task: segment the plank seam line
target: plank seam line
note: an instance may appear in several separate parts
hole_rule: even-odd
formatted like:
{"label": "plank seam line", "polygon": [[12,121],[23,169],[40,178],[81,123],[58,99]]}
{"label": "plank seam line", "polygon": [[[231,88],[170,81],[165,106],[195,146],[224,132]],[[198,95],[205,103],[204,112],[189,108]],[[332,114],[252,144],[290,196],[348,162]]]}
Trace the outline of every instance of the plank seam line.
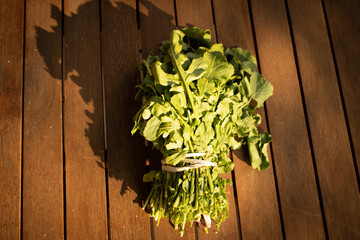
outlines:
{"label": "plank seam line", "polygon": [[218,33],[217,29],[216,18],[215,13],[213,0],[210,0],[211,5],[212,17],[214,27],[215,33],[215,42],[218,42]]}
{"label": "plank seam line", "polygon": [[348,136],[353,160],[354,168],[358,185],[358,189],[360,192],[360,186],[359,167],[358,169],[355,152],[351,130],[347,112],[348,112],[346,106],[343,91],[337,62],[333,43],[332,39],[331,32],[326,11],[324,0],[321,0],[322,8],[328,36],[331,52],[334,66],[338,85],[341,101],[343,111],[345,119]]}
{"label": "plank seam line", "polygon": [[[281,202],[280,195],[280,191],[278,185],[275,160],[273,152],[273,150],[272,141],[270,144],[270,153],[272,161],[273,169],[273,173],[276,192],[277,200],[279,215],[282,234],[284,240],[286,239],[285,229]],[[257,58],[259,57],[259,53],[257,45],[257,40],[254,21],[253,18],[251,1],[249,0],[248,1],[249,14],[251,25],[251,26],[253,37],[255,52],[255,54]],[[264,110],[266,122],[267,130],[271,133],[269,121],[267,108],[267,104],[265,102],[264,105]],[[260,59],[258,59],[258,67],[260,74],[261,72],[261,68]]]}
{"label": "plank seam line", "polygon": [[103,138],[104,146],[104,153],[103,158],[104,164],[105,185],[106,211],[106,223],[107,237],[109,240],[111,239],[110,216],[110,204],[109,197],[108,170],[107,137],[106,113],[105,88],[104,78],[103,59],[102,51],[103,49],[103,43],[102,38],[103,40],[102,25],[102,2],[103,1],[99,0],[99,6],[98,4],[99,14],[99,28],[100,58],[100,69],[101,73],[100,73],[102,99],[103,121],[103,134],[104,140]]}
{"label": "plank seam line", "polygon": [[174,11],[175,23],[176,29],[178,26],[178,22],[177,9],[176,0],[173,0]]}
{"label": "plank seam line", "polygon": [[64,239],[66,240],[67,238],[67,224],[66,203],[66,166],[65,145],[65,92],[65,88],[64,83],[65,79],[65,47],[64,20],[65,19],[64,12],[64,0],[62,0],[61,3],[61,25],[62,23],[61,30],[61,67],[62,71],[61,72],[61,79],[62,87],[61,85],[62,102],[61,106],[62,116],[62,122],[61,120],[62,127],[61,131],[62,133],[62,137],[63,169],[63,222],[63,229]]}
{"label": "plank seam line", "polygon": [[[233,184],[234,198],[235,205],[238,229],[239,240],[242,240],[242,231],[241,226],[240,209],[238,200],[238,196],[237,189],[235,171],[231,171],[231,176]],[[233,155],[233,151],[230,151],[232,161],[234,162]]]}
{"label": "plank seam line", "polygon": [[322,216],[324,231],[326,239],[329,239],[328,231],[327,226],[324,207],[323,204],[323,200],[320,186],[317,168],[314,150],[311,134],[311,132],[309,120],[307,112],[306,102],[303,88],[301,74],[298,60],[297,51],[292,25],[292,24],[288,2],[287,0],[284,0],[285,7],[288,23],[288,24],[293,51],[294,58],[296,67],[296,69],[300,91],[304,114],[307,132],[312,161],[317,190],[318,194],[319,201],[321,214]]}
{"label": "plank seam line", "polygon": [[135,1],[136,7],[136,14],[137,28],[139,31],[140,27],[140,17],[139,4],[139,0],[137,0]]}
{"label": "plank seam line", "polygon": [[26,27],[26,0],[24,0],[23,11],[23,51],[22,58],[23,56],[22,77],[22,97],[21,95],[22,101],[21,123],[21,138],[20,147],[21,151],[20,158],[21,163],[20,170],[20,178],[21,176],[20,185],[20,215],[20,224],[19,229],[20,235],[20,239],[23,239],[23,191],[24,171],[23,173],[24,167],[24,105],[25,99],[24,95],[25,77],[25,44],[26,38],[25,40],[26,34],[25,35]]}
{"label": "plank seam line", "polygon": [[195,240],[198,240],[198,222],[195,222],[194,227],[193,225],[194,229],[194,231],[195,235],[194,233]]}

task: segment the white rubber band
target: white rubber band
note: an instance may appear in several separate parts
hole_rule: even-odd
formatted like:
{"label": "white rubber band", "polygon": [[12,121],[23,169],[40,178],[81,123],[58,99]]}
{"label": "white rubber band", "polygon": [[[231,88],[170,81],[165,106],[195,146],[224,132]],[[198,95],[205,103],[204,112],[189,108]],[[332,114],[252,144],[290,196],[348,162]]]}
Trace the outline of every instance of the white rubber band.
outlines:
{"label": "white rubber band", "polygon": [[192,157],[205,156],[205,153],[203,152],[199,153],[188,153],[187,152],[186,157]]}
{"label": "white rubber band", "polygon": [[[199,159],[187,158],[186,158],[181,161],[182,162],[189,163],[192,165],[181,167],[176,167],[169,165],[167,165],[166,160],[163,160],[161,161],[162,165],[162,169],[163,171],[172,172],[181,172],[187,170],[203,167],[211,167],[209,166],[215,167],[218,165],[217,164],[213,162]],[[185,155],[187,156],[185,157],[190,157],[203,156],[206,154],[204,153],[189,153]]]}

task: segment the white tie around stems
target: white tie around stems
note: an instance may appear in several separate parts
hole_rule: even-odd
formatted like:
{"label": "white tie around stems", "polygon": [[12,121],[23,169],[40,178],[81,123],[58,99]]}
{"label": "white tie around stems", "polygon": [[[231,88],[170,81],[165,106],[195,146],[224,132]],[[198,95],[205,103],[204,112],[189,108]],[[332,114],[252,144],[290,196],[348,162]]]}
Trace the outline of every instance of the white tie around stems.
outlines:
{"label": "white tie around stems", "polygon": [[172,172],[181,172],[187,170],[203,167],[207,167],[211,166],[216,167],[217,165],[216,163],[209,161],[198,159],[190,158],[192,157],[196,157],[203,156],[206,154],[204,153],[189,153],[185,155],[185,159],[181,160],[180,162],[190,163],[190,165],[181,167],[176,167],[169,165],[167,165],[166,160],[163,160],[161,161],[162,165],[162,169],[163,171]]}

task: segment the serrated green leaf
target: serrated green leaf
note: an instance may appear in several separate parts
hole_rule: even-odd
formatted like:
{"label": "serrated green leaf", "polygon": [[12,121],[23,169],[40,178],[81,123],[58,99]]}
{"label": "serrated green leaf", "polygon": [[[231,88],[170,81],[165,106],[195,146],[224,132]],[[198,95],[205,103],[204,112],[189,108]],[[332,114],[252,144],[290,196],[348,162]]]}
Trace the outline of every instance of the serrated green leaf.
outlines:
{"label": "serrated green leaf", "polygon": [[263,78],[262,78],[260,73],[253,73],[251,77],[250,76],[250,81],[251,95],[253,99],[257,101],[258,104],[257,107],[262,107],[265,100],[273,94],[273,87],[270,82],[269,82]]}
{"label": "serrated green leaf", "polygon": [[250,158],[251,164],[253,168],[258,170],[260,171],[268,168],[270,164],[267,152],[267,146],[272,139],[271,135],[269,133],[265,132],[266,133],[259,133],[258,135],[254,135],[247,138],[247,141]]}
{"label": "serrated green leaf", "polygon": [[256,71],[257,63],[256,59],[255,58],[249,51],[239,48],[231,48],[233,49],[228,49],[225,51],[225,55],[228,56],[232,56],[230,63],[234,66],[235,70],[235,74],[243,76],[245,72],[249,74],[251,74]]}
{"label": "serrated green leaf", "polygon": [[224,55],[220,52],[207,52],[204,54],[204,58],[206,59],[208,67],[204,76],[205,78],[210,79],[214,81],[225,83],[234,73],[234,67],[230,64],[227,61]]}
{"label": "serrated green leaf", "polygon": [[224,119],[229,113],[230,115],[231,108],[232,110],[233,102],[228,98],[224,98],[226,99],[221,100],[217,107],[216,113],[217,111],[218,115],[219,113],[220,119]]}
{"label": "serrated green leaf", "polygon": [[197,85],[198,90],[199,94],[199,97],[203,97],[205,93],[206,97],[207,97],[212,94],[216,91],[216,87],[214,82],[206,78],[202,78],[198,80]]}
{"label": "serrated green leaf", "polygon": [[184,94],[178,93],[180,94],[176,94],[171,97],[170,102],[175,109],[181,114],[183,114],[186,107],[187,106],[186,97]]}
{"label": "serrated green leaf", "polygon": [[224,49],[223,44],[219,43],[215,44],[213,44],[210,49],[210,52],[217,52],[215,51],[223,53],[224,51]]}
{"label": "serrated green leaf", "polygon": [[210,30],[200,30],[202,29],[195,27],[191,27],[193,28],[185,28],[182,30],[190,40],[192,45],[194,45],[195,48],[203,47],[210,48],[212,44],[211,41],[211,34]]}
{"label": "serrated green leaf", "polygon": [[154,62],[151,67],[153,75],[154,75],[155,79],[155,83],[157,83],[163,86],[167,86],[178,85],[181,83],[177,74],[171,74],[167,73],[162,69],[161,64],[160,62]]}
{"label": "serrated green leaf", "polygon": [[186,75],[185,81],[190,83],[191,82],[200,78],[205,74],[205,69],[207,69],[207,64],[206,60],[202,57],[200,57],[195,59],[191,62],[191,63],[187,71],[186,70],[187,77]]}
{"label": "serrated green leaf", "polygon": [[171,110],[163,104],[158,102],[156,102],[153,106],[151,110],[152,114],[155,116],[159,116],[163,114],[165,114]]}

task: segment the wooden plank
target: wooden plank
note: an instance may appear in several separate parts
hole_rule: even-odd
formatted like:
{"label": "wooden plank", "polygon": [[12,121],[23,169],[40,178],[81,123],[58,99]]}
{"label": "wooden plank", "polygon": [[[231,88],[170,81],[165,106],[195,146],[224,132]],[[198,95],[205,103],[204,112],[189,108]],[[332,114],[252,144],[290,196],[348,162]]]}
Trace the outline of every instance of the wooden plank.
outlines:
{"label": "wooden plank", "polygon": [[267,108],[270,132],[273,136],[273,153],[276,170],[278,186],[286,238],[291,239],[321,239],[325,238],[324,230],[312,160],[307,131],[296,67],[284,3],[283,1],[268,1],[256,0],[251,3],[260,63],[263,76],[272,82],[274,86],[274,94],[267,102]]}
{"label": "wooden plank", "polygon": [[216,43],[215,25],[214,27],[213,19],[211,1],[209,0],[204,1],[188,0],[183,0],[179,1],[176,1],[177,20],[179,28],[186,27],[195,26],[204,29],[210,29],[212,36],[212,41]]}
{"label": "wooden plank", "polygon": [[[188,0],[184,1],[176,1],[178,24],[180,26],[195,26],[199,27],[203,29],[210,29],[212,34],[212,41],[216,43],[216,33],[213,18],[212,10],[211,1],[197,1]],[[235,201],[233,186],[228,186],[227,190],[228,194],[227,196],[230,205],[229,210],[230,217],[224,221],[221,225],[219,230],[217,230],[215,224],[212,224],[212,228],[209,230],[209,234],[206,234],[202,229],[202,227],[198,227],[198,239],[239,239],[240,236]],[[222,176],[227,179],[231,179],[231,173],[229,173]]]}
{"label": "wooden plank", "polygon": [[356,0],[341,2],[342,1],[325,0],[324,3],[334,51],[337,67],[342,89],[342,93],[346,108],[346,112],[351,133],[353,147],[357,163],[358,171],[360,166],[360,109],[356,103],[360,102],[360,88],[358,74],[359,67],[358,58],[360,55],[360,37],[359,39],[360,31],[359,27],[360,21],[360,2]]}
{"label": "wooden plank", "polygon": [[61,46],[62,34],[61,1],[46,2],[42,1],[31,0],[26,3],[25,55],[24,90],[24,102],[23,171],[23,238],[28,239],[38,239],[43,238],[60,239],[64,238],[63,211],[63,167],[62,144],[62,84]]}
{"label": "wooden plank", "polygon": [[[272,165],[268,170],[260,172],[253,169],[247,164],[250,162],[247,149],[243,148],[233,152],[233,159],[235,163],[234,175],[235,175],[237,191],[237,200],[239,205],[241,228],[241,232],[244,239],[282,239],[282,233],[276,191],[273,169]],[[251,27],[248,4],[246,0],[238,1],[232,1],[218,0],[214,2],[214,13],[219,42],[223,43],[225,47],[240,47],[248,50],[256,57],[255,50]],[[262,118],[262,122],[258,127],[267,132],[265,113],[263,108],[258,111]],[[268,154],[271,157],[270,148]],[[232,11],[232,9],[237,9],[237,11]]]}
{"label": "wooden plank", "polygon": [[140,18],[141,40],[142,57],[145,58],[152,52],[156,54],[159,52],[158,47],[163,40],[169,39],[170,33],[171,30],[175,29],[176,25],[175,21],[175,17],[174,0],[162,0],[158,1],[152,0],[140,0],[139,3]]}
{"label": "wooden plank", "polygon": [[21,0],[15,1],[1,1],[0,6],[0,89],[0,186],[0,194],[1,198],[0,205],[0,239],[20,239],[21,179],[21,160],[22,116],[22,93],[23,71],[23,33],[24,11],[24,2]]}
{"label": "wooden plank", "polygon": [[[176,26],[175,19],[174,0],[163,0],[159,1],[149,0],[140,0],[139,3],[141,37],[142,58],[146,58],[151,53],[159,54],[158,47],[163,40],[169,39],[171,29],[172,31]],[[194,227],[190,228],[188,223],[185,230],[183,238],[180,238],[179,230],[174,230],[167,218],[163,218],[157,227],[157,221],[153,221],[154,237],[156,239],[195,239],[195,232]],[[162,158],[162,154],[157,150],[152,148],[150,142],[149,153],[150,169],[154,170],[158,170],[162,167],[160,161]]]}
{"label": "wooden plank", "polygon": [[104,74],[106,119],[108,175],[110,226],[110,235],[112,239],[150,239],[150,218],[141,208],[146,198],[146,184],[142,182],[142,177],[145,172],[145,151],[144,140],[138,135],[133,137],[130,132],[133,125],[133,117],[140,108],[140,103],[134,100],[137,89],[135,89],[136,81],[139,76],[138,68],[139,60],[139,48],[137,27],[136,4],[135,0],[125,1],[101,1],[102,17],[102,54]]}
{"label": "wooden plank", "polygon": [[316,163],[319,179],[325,213],[328,232],[331,239],[353,239],[360,238],[360,199],[347,130],[335,71],[324,17],[320,0],[314,1],[309,0],[300,2],[289,0],[289,9],[297,55],[309,122]]}
{"label": "wooden plank", "polygon": [[107,239],[107,234],[106,177],[104,167],[104,140],[102,94],[100,47],[100,29],[99,2],[82,0],[74,1],[64,1],[64,49],[64,93],[65,97],[64,120],[65,145],[66,195],[66,230],[68,239]]}

